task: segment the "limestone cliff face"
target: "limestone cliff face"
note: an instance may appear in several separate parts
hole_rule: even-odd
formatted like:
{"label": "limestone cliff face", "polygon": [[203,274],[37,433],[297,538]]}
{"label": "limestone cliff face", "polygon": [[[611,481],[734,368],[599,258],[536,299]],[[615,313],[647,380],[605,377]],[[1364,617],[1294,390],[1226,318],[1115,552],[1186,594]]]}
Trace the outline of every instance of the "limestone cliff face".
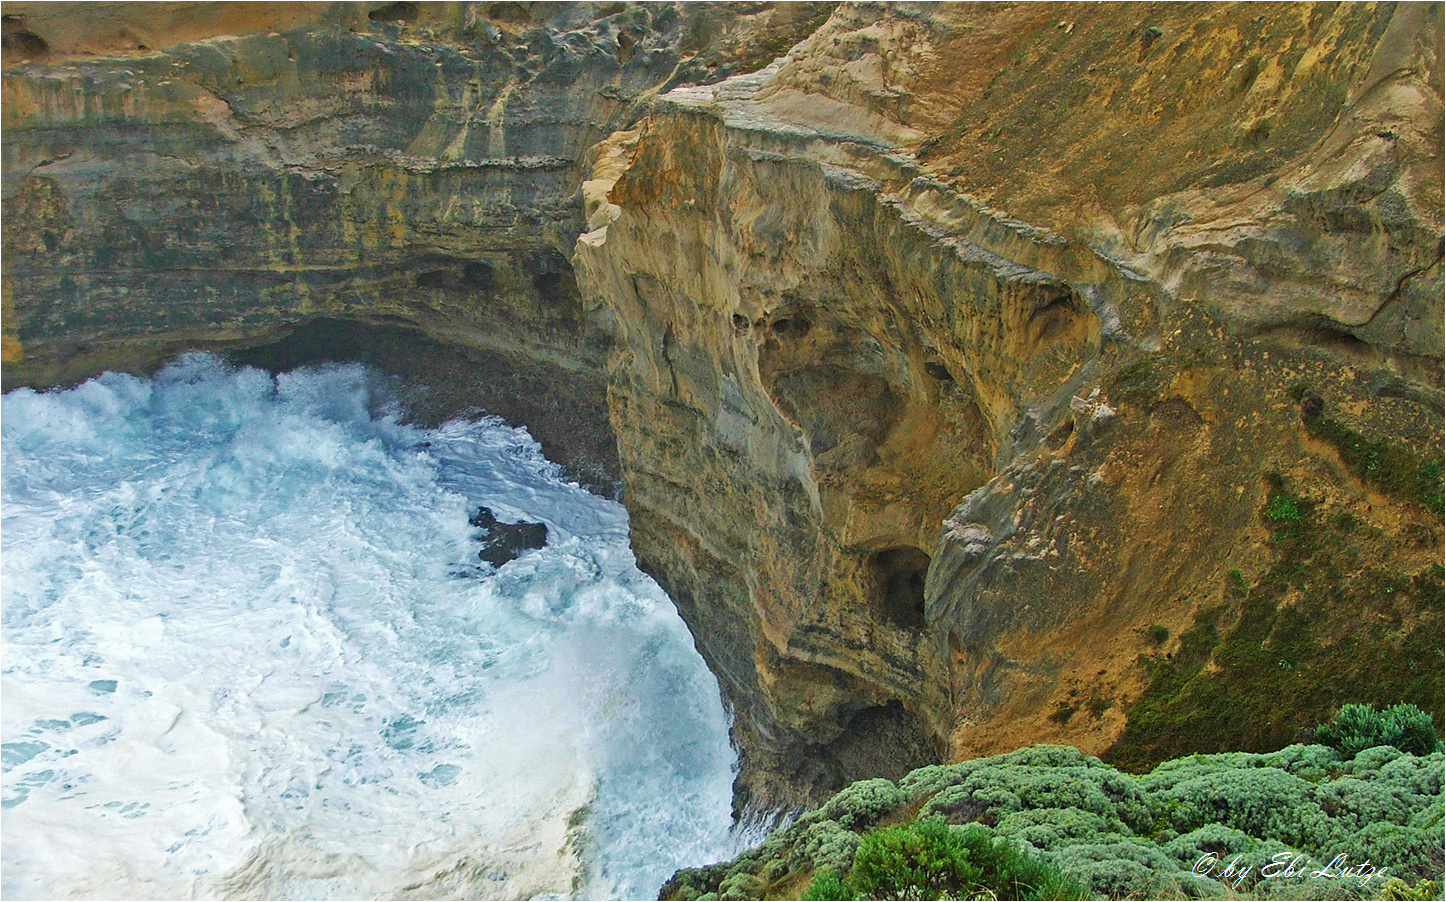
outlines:
{"label": "limestone cliff face", "polygon": [[[258,345],[319,317],[410,325],[450,345],[501,354],[528,368],[543,365],[571,384],[578,408],[557,425],[538,421],[536,403],[515,412],[565,444],[572,425],[606,437],[600,368],[607,337],[585,318],[567,257],[583,222],[578,186],[592,145],[637,118],[648,95],[680,78],[719,77],[762,52],[750,36],[794,33],[818,14],[813,4],[777,11],[762,3],[743,16],[720,6],[405,3],[7,5],[4,87],[4,275],[7,384],[59,384],[113,367],[147,367],[185,348]],[[489,409],[508,399],[486,396]]]}
{"label": "limestone cliff face", "polygon": [[[950,649],[925,623],[924,583],[939,524],[958,499],[991,476],[1025,405],[1064,405],[1082,367],[1099,352],[1103,325],[1087,299],[1094,290],[930,228],[878,179],[905,182],[909,173],[858,138],[838,140],[713,102],[712,91],[674,91],[659,105],[629,169],[611,192],[620,217],[579,242],[579,271],[590,296],[603,301],[618,319],[609,407],[622,449],[635,548],[692,622],[701,646],[740,700],[744,741],[756,778],[818,785],[921,764],[944,753],[953,718]],[[719,89],[745,92],[755,78]]]}
{"label": "limestone cliff face", "polygon": [[[600,171],[594,210],[575,257],[585,296],[615,317],[609,393],[639,557],[669,590],[738,706],[745,786],[770,799],[930,759],[1002,751],[1042,739],[1135,755],[1125,713],[1141,705],[1187,718],[1210,707],[1165,688],[1170,673],[1208,695],[1221,672],[1220,706],[1253,678],[1243,664],[1185,668],[1205,618],[1223,648],[1240,639],[1244,608],[1272,617],[1255,645],[1269,645],[1281,610],[1312,607],[1314,584],[1285,599],[1268,592],[1283,554],[1261,511],[1274,492],[1367,525],[1296,678],[1314,691],[1276,696],[1285,708],[1253,734],[1197,732],[1200,745],[1290,741],[1343,692],[1341,606],[1368,606],[1362,558],[1420,580],[1412,602],[1381,615],[1380,629],[1355,650],[1386,654],[1439,627],[1440,522],[1429,495],[1387,497],[1343,447],[1367,432],[1439,458],[1442,360],[1439,7],[878,6],[846,5],[776,67],[705,88],[679,88],[660,98],[632,147],[630,165]],[[1416,684],[1421,703],[1440,709],[1439,690]],[[1361,683],[1363,695],[1409,691]]]}
{"label": "limestone cliff face", "polygon": [[1442,112],[1440,5],[1344,4],[367,4],[93,5],[82,12],[6,3],[3,144],[5,385],[70,383],[107,367],[145,368],[186,347],[256,347],[254,360],[281,365],[332,351],[383,361],[441,387],[439,411],[476,403],[528,423],[555,454],[620,475],[639,561],[675,599],[737,714],[741,804],[771,809],[815,801],[846,780],[1045,741],[1069,742],[1134,765],[1193,750],[1282,744],[1341,701],[1413,701],[1441,714]]}

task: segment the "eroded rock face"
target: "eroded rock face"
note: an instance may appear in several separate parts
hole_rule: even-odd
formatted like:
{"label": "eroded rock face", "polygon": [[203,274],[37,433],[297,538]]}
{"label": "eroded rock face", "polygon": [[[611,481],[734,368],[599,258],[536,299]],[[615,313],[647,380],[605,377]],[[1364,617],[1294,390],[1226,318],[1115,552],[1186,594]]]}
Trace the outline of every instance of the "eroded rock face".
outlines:
{"label": "eroded rock face", "polygon": [[[609,335],[585,315],[567,256],[584,220],[577,192],[594,143],[638,118],[649,95],[681,77],[718,78],[758,55],[761,29],[799,35],[825,6],[753,7],[743,16],[718,5],[317,3],[207,7],[203,4],[113,4],[73,9],[15,2],[6,6],[3,166],[6,386],[69,384],[108,368],[147,369],[186,348],[254,346],[280,339],[295,325],[320,318],[411,326],[443,343],[552,369],[556,391],[575,391],[592,410],[588,431],[608,435],[600,371]],[[541,441],[556,454],[561,443],[542,426]]]}
{"label": "eroded rock face", "polygon": [[[609,395],[640,562],[669,589],[737,707],[746,801],[803,798],[843,779],[886,771],[879,759],[854,768],[839,747],[860,739],[859,712],[896,711],[889,731],[920,737],[898,761],[999,752],[1044,739],[1107,750],[1142,697],[1168,708],[1139,658],[1175,654],[1157,636],[1189,633],[1194,615],[1264,605],[1279,553],[1260,509],[1279,484],[1377,528],[1357,549],[1428,581],[1442,532],[1429,498],[1386,498],[1304,425],[1293,391],[1317,387],[1358,427],[1414,446],[1426,467],[1440,448],[1441,240],[1439,10],[1301,7],[1266,17],[1222,7],[1175,8],[1122,35],[1103,10],[1069,6],[893,7],[847,5],[774,68],[704,88],[679,88],[659,99],[641,131],[613,142],[633,157],[595,174],[596,203],[575,258],[584,295],[616,315]],[[1315,721],[1328,696],[1324,651],[1314,700],[1291,696],[1271,738],[1200,735],[1200,743],[1270,741]],[[1441,617],[1428,589],[1386,619],[1381,650]],[[1320,629],[1339,638],[1339,618],[1325,617]],[[1222,589],[1229,570],[1248,592]]]}
{"label": "eroded rock face", "polygon": [[1415,702],[1442,714],[1440,674],[1440,467],[1442,361],[1441,6],[1429,4],[1096,6],[1057,4],[274,4],[233,23],[183,4],[96,7],[69,19],[42,5],[7,3],[4,80],[5,384],[66,384],[108,367],[144,368],[184,348],[253,348],[244,359],[276,366],[338,348],[429,382],[428,416],[479,404],[531,425],[551,453],[621,478],[639,560],[676,601],[737,714],[740,806],[774,810],[816,802],[845,781],[1042,742],[1066,742],[1134,764],[1193,751],[1282,743],[1341,701]]}
{"label": "eroded rock face", "polygon": [[[582,238],[577,256],[586,290],[619,316],[610,401],[622,455],[638,557],[677,601],[737,700],[749,779],[765,799],[924,762],[947,752],[954,714],[948,641],[926,627],[923,584],[939,523],[961,496],[984,482],[1013,451],[1025,409],[1064,407],[1121,314],[1098,304],[1101,286],[1011,261],[972,241],[928,227],[878,176],[898,183],[908,165],[856,144],[763,118],[750,99],[719,103],[703,90],[668,94],[640,142],[634,163],[612,190],[618,220]],[[834,746],[854,740],[852,717],[890,706],[917,736],[918,757],[850,769]],[[717,90],[746,92],[750,85],[727,82]]]}

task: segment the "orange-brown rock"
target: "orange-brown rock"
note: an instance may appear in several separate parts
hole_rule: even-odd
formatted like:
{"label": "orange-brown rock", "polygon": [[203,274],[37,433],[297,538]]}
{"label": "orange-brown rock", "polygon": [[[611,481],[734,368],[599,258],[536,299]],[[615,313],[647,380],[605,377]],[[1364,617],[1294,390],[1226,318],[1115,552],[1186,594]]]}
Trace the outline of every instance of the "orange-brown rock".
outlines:
{"label": "orange-brown rock", "polygon": [[5,4],[3,360],[6,384],[64,385],[111,366],[143,369],[185,348],[257,346],[250,359],[280,366],[326,352],[378,360],[432,382],[434,411],[501,405],[574,463],[606,463],[613,440],[639,561],[673,596],[736,712],[742,805],[795,807],[856,776],[895,775],[926,761],[1063,741],[1136,765],[1184,751],[1283,744],[1342,701],[1415,702],[1441,716],[1442,29],[1440,4],[685,4],[403,3],[60,5]]}
{"label": "orange-brown rock", "polygon": [[[738,707],[747,787],[772,800],[859,775],[900,772],[930,756],[965,757],[1054,740],[1139,763],[1161,753],[1289,742],[1351,693],[1442,708],[1439,682],[1375,677],[1365,657],[1425,656],[1412,667],[1439,668],[1441,630],[1439,476],[1442,365],[1440,8],[1431,6],[950,4],[942,6],[849,4],[770,70],[660,97],[632,153],[575,255],[584,295],[616,316],[609,393],[639,557],[675,598]],[[1374,441],[1414,448],[1421,479],[1386,492],[1357,452]],[[1414,588],[1368,633],[1349,632],[1383,571]],[[1311,507],[1285,529],[1262,513],[1277,495]],[[1125,728],[1134,711],[1161,735],[1159,749]],[[1265,673],[1240,648],[1284,648]],[[1309,392],[1329,406],[1303,417],[1298,401]],[[1333,571],[1331,578],[1283,575],[1309,565]]]}

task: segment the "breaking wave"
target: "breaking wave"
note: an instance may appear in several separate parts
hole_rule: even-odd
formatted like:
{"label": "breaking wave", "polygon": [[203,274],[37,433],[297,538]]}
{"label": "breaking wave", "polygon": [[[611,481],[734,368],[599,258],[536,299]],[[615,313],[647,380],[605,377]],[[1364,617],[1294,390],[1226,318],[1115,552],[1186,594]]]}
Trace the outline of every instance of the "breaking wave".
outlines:
{"label": "breaking wave", "polygon": [[[3,857],[5,897],[478,898],[650,898],[674,869],[729,857],[739,849],[729,818],[735,761],[719,691],[667,597],[634,565],[623,507],[564,481],[526,433],[487,419],[414,429],[378,402],[374,379],[360,366],[328,366],[277,376],[190,354],[150,379],[110,373],[65,392],[14,391],[3,398]],[[484,503],[503,520],[545,522],[549,544],[495,570],[477,559],[479,532],[467,520]]]}

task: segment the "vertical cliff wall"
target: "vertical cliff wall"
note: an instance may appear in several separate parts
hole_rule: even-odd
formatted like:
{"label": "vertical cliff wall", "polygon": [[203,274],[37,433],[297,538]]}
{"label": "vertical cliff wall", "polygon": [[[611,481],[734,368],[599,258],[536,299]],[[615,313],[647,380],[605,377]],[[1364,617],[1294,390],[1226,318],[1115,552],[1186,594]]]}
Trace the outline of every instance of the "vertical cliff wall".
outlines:
{"label": "vertical cliff wall", "polygon": [[[738,706],[745,789],[776,802],[865,775],[897,773],[927,761],[1058,740],[1141,764],[1169,750],[1287,743],[1351,692],[1384,700],[1406,695],[1441,712],[1440,687],[1418,677],[1439,663],[1440,600],[1441,256],[1439,8],[892,6],[848,5],[774,68],[704,88],[679,88],[659,99],[640,133],[616,139],[630,161],[599,172],[591,221],[576,253],[583,293],[614,316],[609,396],[639,557],[669,590]],[[1391,489],[1351,459],[1350,443],[1392,442],[1403,476]],[[1401,679],[1366,679],[1362,657],[1419,658]],[[1270,519],[1271,502],[1310,512],[1283,523]],[[1405,596],[1383,599],[1383,578]]]}
{"label": "vertical cliff wall", "polygon": [[[316,318],[408,326],[473,355],[475,367],[528,370],[530,404],[473,377],[472,402],[531,424],[552,453],[574,463],[612,453],[599,372],[608,337],[584,316],[568,257],[584,221],[578,188],[594,143],[640,116],[649,95],[681,79],[715,78],[773,56],[759,41],[806,33],[829,6],[752,7],[736,11],[718,5],[490,3],[110,4],[87,6],[7,3],[3,160],[6,385],[72,382],[112,367],[146,368],[185,348],[263,345]],[[389,362],[405,369],[411,356],[432,357],[424,342]],[[427,374],[433,381],[457,381],[455,369]]]}
{"label": "vertical cliff wall", "polygon": [[1065,406],[1082,367],[1100,352],[1101,320],[1081,293],[1095,290],[928,228],[885,183],[909,177],[872,148],[716,108],[708,91],[676,91],[659,105],[629,168],[611,192],[620,218],[582,238],[577,259],[586,289],[617,317],[609,409],[620,438],[636,549],[688,615],[702,646],[739,699],[744,749],[768,748],[758,772],[802,785],[828,785],[880,772],[901,772],[944,754],[954,713],[948,644],[926,626],[924,583],[939,524],[958,499],[990,478],[1026,405]]}
{"label": "vertical cliff wall", "polygon": [[62,7],[6,4],[3,147],[5,384],[61,385],[109,367],[145,368],[187,347],[243,348],[275,366],[332,354],[373,359],[432,383],[438,414],[476,403],[529,424],[554,454],[621,480],[639,560],[677,602],[736,713],[741,805],[772,809],[811,802],[846,780],[1043,741],[1069,742],[1133,766],[1186,751],[1283,745],[1342,701],[1413,701],[1441,715],[1442,191],[1441,6],[1430,4],[751,4],[337,3]]}

